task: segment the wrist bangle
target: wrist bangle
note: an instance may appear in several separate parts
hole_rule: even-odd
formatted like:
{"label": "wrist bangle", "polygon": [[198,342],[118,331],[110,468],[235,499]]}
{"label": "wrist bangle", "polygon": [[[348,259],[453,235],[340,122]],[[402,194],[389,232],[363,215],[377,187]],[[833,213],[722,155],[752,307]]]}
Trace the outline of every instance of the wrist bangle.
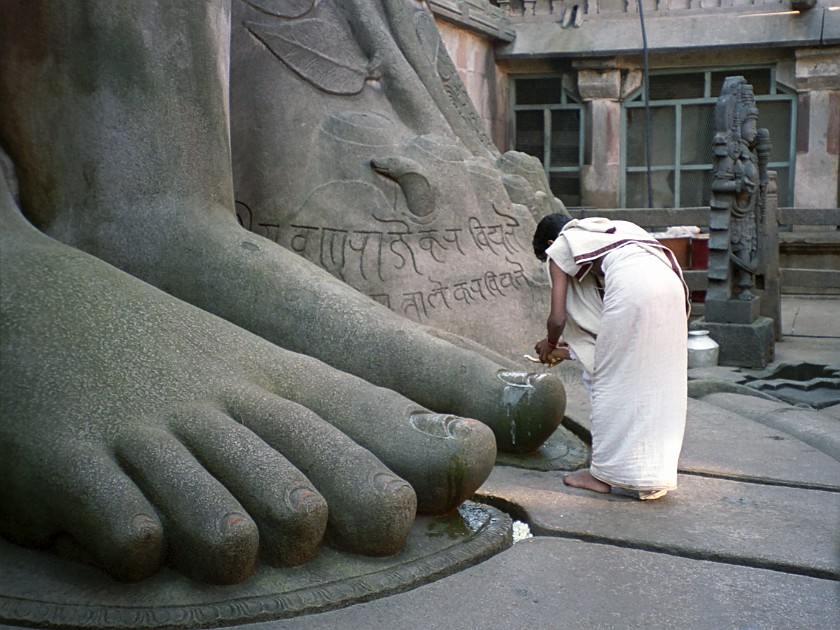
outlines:
{"label": "wrist bangle", "polygon": [[559,339],[557,343],[553,343],[546,338],[546,340],[548,345],[551,349],[555,349],[557,348],[559,344]]}

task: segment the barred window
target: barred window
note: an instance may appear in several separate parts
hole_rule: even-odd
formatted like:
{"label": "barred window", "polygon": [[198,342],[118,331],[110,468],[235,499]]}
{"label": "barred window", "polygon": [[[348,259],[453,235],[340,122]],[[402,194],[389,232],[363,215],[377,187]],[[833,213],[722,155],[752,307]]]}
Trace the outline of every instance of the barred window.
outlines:
{"label": "barred window", "polygon": [[584,153],[585,118],[583,105],[567,90],[562,76],[544,76],[540,77],[517,78],[513,83],[511,91],[514,111],[511,146],[516,150],[535,156],[542,162],[553,194],[570,207],[579,206],[581,197],[580,182]]}
{"label": "barred window", "polygon": [[[759,111],[759,127],[769,128],[772,145],[769,168],[777,172],[779,205],[791,205],[795,157],[795,130],[796,100],[793,92],[776,82],[774,67],[650,72],[651,151],[651,187],[654,207],[695,207],[708,205],[710,200],[713,162],[712,145],[714,130],[714,109],[726,76],[744,76],[753,86]],[[623,102],[622,141],[622,184],[621,199],[623,207],[648,207],[646,144],[646,117],[643,90],[639,91]]]}

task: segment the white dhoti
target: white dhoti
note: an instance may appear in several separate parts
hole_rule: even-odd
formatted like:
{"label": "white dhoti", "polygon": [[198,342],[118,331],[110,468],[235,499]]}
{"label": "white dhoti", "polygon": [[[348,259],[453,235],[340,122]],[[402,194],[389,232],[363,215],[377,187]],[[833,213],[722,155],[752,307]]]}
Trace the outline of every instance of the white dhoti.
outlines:
{"label": "white dhoti", "polygon": [[590,471],[594,477],[616,487],[644,491],[674,489],[677,484],[677,468],[684,432],[687,407],[687,328],[684,286],[680,277],[658,256],[637,244],[627,244],[608,252],[601,262],[605,281],[603,307],[595,345],[594,368],[592,374],[592,458]]}
{"label": "white dhoti", "polygon": [[[591,417],[592,451],[590,474],[613,487],[638,491],[640,498],[652,498],[677,486],[677,467],[684,434],[687,406],[687,288],[673,254],[637,225],[598,217],[569,221],[545,253],[569,277],[566,296],[567,321],[563,335],[591,377],[592,413]],[[600,259],[604,285],[601,293],[592,265]]]}

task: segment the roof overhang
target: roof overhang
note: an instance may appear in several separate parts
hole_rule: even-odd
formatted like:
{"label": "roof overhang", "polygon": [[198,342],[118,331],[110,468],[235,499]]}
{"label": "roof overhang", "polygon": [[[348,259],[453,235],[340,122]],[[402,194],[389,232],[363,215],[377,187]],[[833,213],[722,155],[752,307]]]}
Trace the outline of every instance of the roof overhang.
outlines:
{"label": "roof overhang", "polygon": [[[834,7],[819,7],[803,12],[787,10],[780,11],[730,12],[721,11],[645,16],[645,27],[649,52],[662,53],[702,49],[728,49],[740,47],[806,47],[840,45],[840,6]],[[584,20],[579,27],[563,27],[557,22],[524,22],[515,24],[516,38],[511,44],[498,48],[495,55],[500,59],[555,57],[581,57],[606,56],[641,53],[643,45],[642,31],[638,15],[623,14],[615,17],[601,16]]]}

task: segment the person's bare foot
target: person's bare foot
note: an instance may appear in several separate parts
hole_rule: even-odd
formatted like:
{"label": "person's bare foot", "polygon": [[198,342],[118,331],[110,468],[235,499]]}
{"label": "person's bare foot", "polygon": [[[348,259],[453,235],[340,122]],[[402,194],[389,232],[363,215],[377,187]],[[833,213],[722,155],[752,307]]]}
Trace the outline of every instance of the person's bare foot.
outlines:
{"label": "person's bare foot", "polygon": [[608,484],[593,477],[589,469],[585,469],[574,472],[564,476],[563,480],[566,485],[573,487],[585,489],[596,492],[605,494],[609,494],[612,487]]}

